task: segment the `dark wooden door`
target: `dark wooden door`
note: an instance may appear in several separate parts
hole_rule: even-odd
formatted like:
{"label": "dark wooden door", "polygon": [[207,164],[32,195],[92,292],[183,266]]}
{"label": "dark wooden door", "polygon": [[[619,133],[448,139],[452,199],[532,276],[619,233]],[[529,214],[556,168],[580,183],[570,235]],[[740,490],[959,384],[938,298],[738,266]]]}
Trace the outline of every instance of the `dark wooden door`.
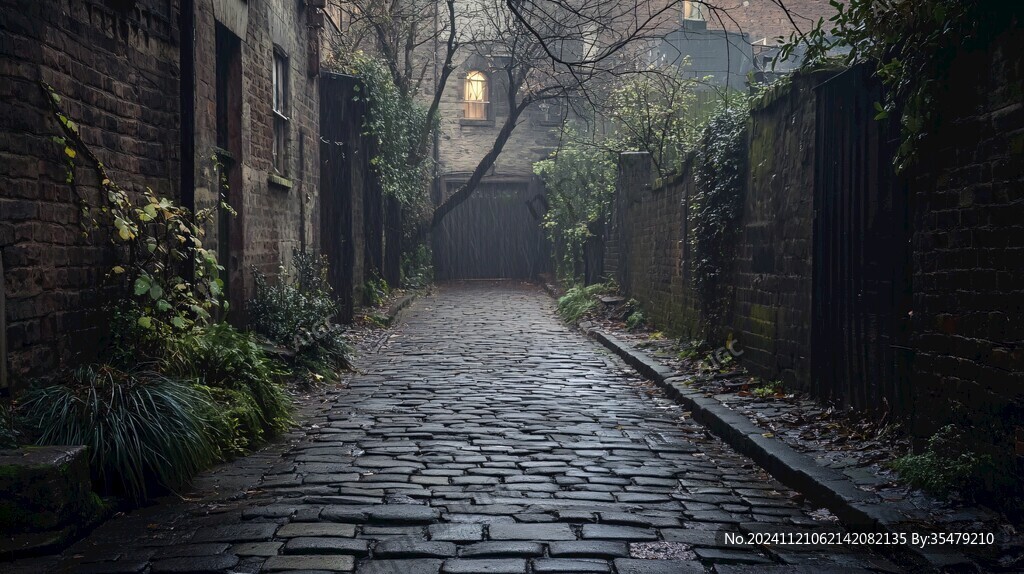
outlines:
{"label": "dark wooden door", "polygon": [[[536,208],[535,196],[539,193],[538,186],[530,180],[482,183],[472,196],[450,212],[435,232],[434,245],[436,273],[440,280],[498,278],[530,279],[547,269],[549,256],[540,222],[542,215]],[[454,192],[460,184],[448,182],[448,194]]]}

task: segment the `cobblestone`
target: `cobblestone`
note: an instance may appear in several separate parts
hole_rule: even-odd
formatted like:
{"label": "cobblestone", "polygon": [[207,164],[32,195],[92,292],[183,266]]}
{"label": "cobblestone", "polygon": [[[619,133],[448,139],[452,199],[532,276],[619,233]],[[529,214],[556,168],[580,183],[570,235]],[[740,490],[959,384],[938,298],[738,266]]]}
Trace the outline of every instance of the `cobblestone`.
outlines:
{"label": "cobblestone", "polygon": [[[763,548],[726,547],[714,537],[717,530],[735,530],[769,516],[791,530],[838,529],[826,514],[794,501],[793,494],[752,463],[711,436],[657,389],[581,334],[571,331],[556,319],[550,299],[534,286],[476,282],[440,286],[435,294],[415,302],[377,350],[358,358],[359,370],[331,398],[323,413],[310,419],[275,459],[260,460],[267,478],[212,512],[200,502],[177,507],[178,516],[160,518],[157,530],[141,510],[89,538],[49,562],[53,572],[138,571],[148,566],[129,552],[102,567],[74,562],[73,553],[116,541],[123,550],[148,548],[159,556],[209,557],[212,544],[233,544],[226,552],[245,557],[233,570],[246,573],[300,569],[368,574],[518,574],[549,572],[613,572],[617,574],[685,574],[737,563],[791,567],[805,556],[816,572],[831,571],[828,553],[788,553],[785,561]],[[670,542],[693,548],[701,560],[638,560],[627,558],[627,543]],[[833,566],[899,569],[865,550],[845,549]]]}

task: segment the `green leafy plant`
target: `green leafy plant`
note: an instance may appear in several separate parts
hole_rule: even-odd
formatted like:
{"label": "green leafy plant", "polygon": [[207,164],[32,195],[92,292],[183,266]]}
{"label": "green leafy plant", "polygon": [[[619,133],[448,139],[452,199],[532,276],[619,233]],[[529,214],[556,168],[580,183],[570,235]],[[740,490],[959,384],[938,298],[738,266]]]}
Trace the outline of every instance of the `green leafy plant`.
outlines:
{"label": "green leafy plant", "polygon": [[340,368],[349,368],[348,356],[351,350],[343,334],[343,329],[332,321],[338,312],[338,304],[327,278],[328,268],[326,258],[297,252],[293,256],[294,272],[283,269],[276,281],[271,281],[254,268],[255,293],[247,308],[251,330],[277,345],[294,352],[293,365],[327,377]]}
{"label": "green leafy plant", "polygon": [[690,204],[690,218],[692,222],[692,267],[694,274],[693,283],[700,300],[706,324],[718,324],[724,309],[724,296],[719,290],[723,276],[733,261],[738,219],[742,213],[745,186],[747,154],[747,112],[742,107],[722,107],[710,120],[704,128],[696,154],[694,166],[696,189]]}
{"label": "green leafy plant", "polygon": [[416,289],[424,287],[433,282],[434,276],[432,253],[429,247],[425,244],[420,244],[402,255],[400,270],[401,274],[401,286]]}
{"label": "green leafy plant", "polygon": [[273,435],[288,429],[291,423],[292,404],[281,382],[288,373],[283,366],[270,358],[251,333],[239,331],[227,323],[219,323],[189,333],[172,341],[163,369],[180,377],[195,380],[216,408],[206,417],[217,422],[219,445],[228,455],[237,455],[259,443],[268,435]]}
{"label": "green leafy plant", "polygon": [[[771,381],[755,388],[750,391],[753,396],[761,399],[770,398],[784,392],[783,382],[779,381]],[[723,364],[731,363],[733,359],[731,355],[728,355],[722,359]]]}
{"label": "green leafy plant", "polygon": [[610,93],[606,104],[614,129],[605,145],[614,151],[647,151],[659,174],[665,176],[678,170],[686,153],[691,149],[699,134],[702,115],[698,110],[696,90],[703,80],[683,73],[689,63],[685,61],[682,66],[675,65],[651,68],[622,78]]}
{"label": "green leafy plant", "polygon": [[365,281],[363,291],[365,304],[372,307],[380,307],[386,302],[387,298],[390,294],[390,288],[384,279],[376,275]]}
{"label": "green leafy plant", "polygon": [[[140,193],[129,193],[110,178],[104,165],[80,137],[77,124],[60,108],[60,96],[46,83],[41,85],[64,136],[53,138],[63,150],[68,171],[67,182],[75,193],[81,210],[83,230],[85,234],[101,230],[116,248],[120,261],[109,269],[108,278],[128,293],[127,304],[134,308],[139,326],[152,331],[152,337],[161,338],[170,329],[183,330],[209,322],[212,308],[227,305],[221,299],[223,287],[219,274],[223,269],[217,262],[215,251],[204,247],[205,225],[215,216],[216,208],[201,210],[194,213],[147,188]],[[76,162],[83,157],[99,182],[100,205],[94,207],[79,190],[76,181]]]}
{"label": "green leafy plant", "polygon": [[628,309],[631,310],[627,313],[625,324],[627,329],[631,331],[641,328],[646,324],[647,320],[645,315],[636,300],[631,299],[628,303]]}
{"label": "green leafy plant", "polygon": [[216,455],[206,430],[206,421],[198,414],[208,405],[201,394],[190,384],[150,371],[127,372],[107,365],[90,365],[66,374],[55,384],[29,389],[22,398],[21,409],[27,428],[33,431],[36,443],[43,445],[87,445],[90,449],[91,465],[98,482],[109,490],[124,494],[135,501],[146,500],[154,483],[172,489],[185,485],[196,472],[214,459]]}
{"label": "green leafy plant", "polygon": [[428,186],[430,162],[423,158],[417,163],[410,163],[410,151],[417,147],[427,119],[427,110],[413,99],[412,94],[402,95],[383,59],[358,51],[347,58],[347,69],[361,79],[364,90],[356,97],[368,103],[368,113],[364,121],[364,130],[375,139],[376,147],[371,163],[374,170],[380,177],[384,193],[396,198],[406,205],[415,203],[423,199]]}
{"label": "green leafy plant", "polygon": [[578,286],[571,288],[558,300],[557,311],[564,321],[574,324],[580,321],[585,315],[596,307],[598,295],[617,292],[617,286],[610,282],[608,283],[596,284],[589,286]]}
{"label": "green leafy plant", "polygon": [[986,454],[980,454],[971,449],[963,433],[956,425],[950,424],[939,429],[928,441],[926,449],[918,454],[909,454],[893,461],[891,465],[909,484],[938,496],[947,497],[955,493],[968,495],[981,487],[984,481],[984,476],[993,470],[992,457]]}

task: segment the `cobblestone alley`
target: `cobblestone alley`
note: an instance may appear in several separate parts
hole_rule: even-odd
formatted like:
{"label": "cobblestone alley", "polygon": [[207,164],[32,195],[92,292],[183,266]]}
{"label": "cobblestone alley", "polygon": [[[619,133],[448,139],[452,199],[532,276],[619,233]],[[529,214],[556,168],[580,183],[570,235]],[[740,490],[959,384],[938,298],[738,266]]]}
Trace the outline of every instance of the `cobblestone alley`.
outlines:
{"label": "cobblestone alley", "polygon": [[358,357],[360,371],[289,444],[236,463],[217,480],[233,482],[244,495],[203,498],[145,509],[113,519],[61,556],[22,562],[13,570],[68,572],[271,572],[292,570],[400,574],[544,573],[567,572],[642,574],[899,571],[891,562],[862,550],[839,547],[772,548],[726,545],[717,530],[753,532],[841,528],[686,417],[686,413],[582,334],[568,329],[555,316],[551,299],[537,287],[512,283],[445,284],[413,303],[377,351]]}

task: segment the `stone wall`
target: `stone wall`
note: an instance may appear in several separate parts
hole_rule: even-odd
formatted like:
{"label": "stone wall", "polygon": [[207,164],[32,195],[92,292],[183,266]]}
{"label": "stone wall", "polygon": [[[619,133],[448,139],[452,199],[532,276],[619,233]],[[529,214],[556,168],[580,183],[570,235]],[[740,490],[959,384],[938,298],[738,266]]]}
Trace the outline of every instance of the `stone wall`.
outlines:
{"label": "stone wall", "polygon": [[[727,273],[726,290],[730,300],[723,325],[716,325],[716,330],[733,331],[743,352],[743,363],[755,373],[770,378],[781,378],[792,384],[805,385],[810,375],[811,254],[812,250],[815,100],[812,88],[824,78],[825,74],[795,75],[791,81],[768,92],[752,109],[750,128],[751,170],[741,219],[738,224],[735,263]],[[620,158],[620,176],[605,267],[644,308],[657,327],[685,337],[702,337],[707,334],[693,287],[689,203],[695,189],[691,156],[684,164],[681,174],[659,187],[651,188],[652,167],[642,161],[643,154],[624,154]]]}
{"label": "stone wall", "polygon": [[813,88],[830,73],[793,75],[791,82],[772,89],[752,107],[750,129],[750,175],[743,213],[732,284],[735,289],[731,322],[744,352],[743,363],[759,374],[781,379],[788,383],[806,386],[810,375],[811,300],[815,118],[816,108]]}
{"label": "stone wall", "polygon": [[[914,214],[913,257],[913,312],[911,345],[914,350],[913,377],[917,433],[925,437],[941,425],[969,414],[973,422],[991,430],[992,421],[998,421],[995,430],[1017,435],[1017,454],[1024,454],[1024,400],[1024,155],[1024,65],[1019,56],[1024,48],[1024,36],[1018,28],[991,41],[990,51],[979,50],[963,52],[948,70],[949,93],[940,96],[936,117],[942,120],[919,150],[921,161],[911,185]],[[953,407],[955,402],[967,407],[958,413]]]}
{"label": "stone wall", "polygon": [[[118,10],[115,3],[98,0],[0,0],[0,94],[4,102],[0,116],[0,248],[3,259],[10,369],[16,385],[29,377],[51,372],[61,361],[89,355],[99,338],[97,308],[102,301],[104,275],[112,256],[102,235],[84,236],[74,191],[66,182],[63,147],[51,140],[61,130],[50,112],[39,81],[52,85],[69,117],[78,124],[82,138],[108,168],[111,178],[127,189],[151,188],[159,194],[176,198],[179,178],[178,83],[176,3],[163,0],[139,0],[131,10]],[[95,176],[88,168],[77,169],[78,191],[92,202],[98,204]]]}

